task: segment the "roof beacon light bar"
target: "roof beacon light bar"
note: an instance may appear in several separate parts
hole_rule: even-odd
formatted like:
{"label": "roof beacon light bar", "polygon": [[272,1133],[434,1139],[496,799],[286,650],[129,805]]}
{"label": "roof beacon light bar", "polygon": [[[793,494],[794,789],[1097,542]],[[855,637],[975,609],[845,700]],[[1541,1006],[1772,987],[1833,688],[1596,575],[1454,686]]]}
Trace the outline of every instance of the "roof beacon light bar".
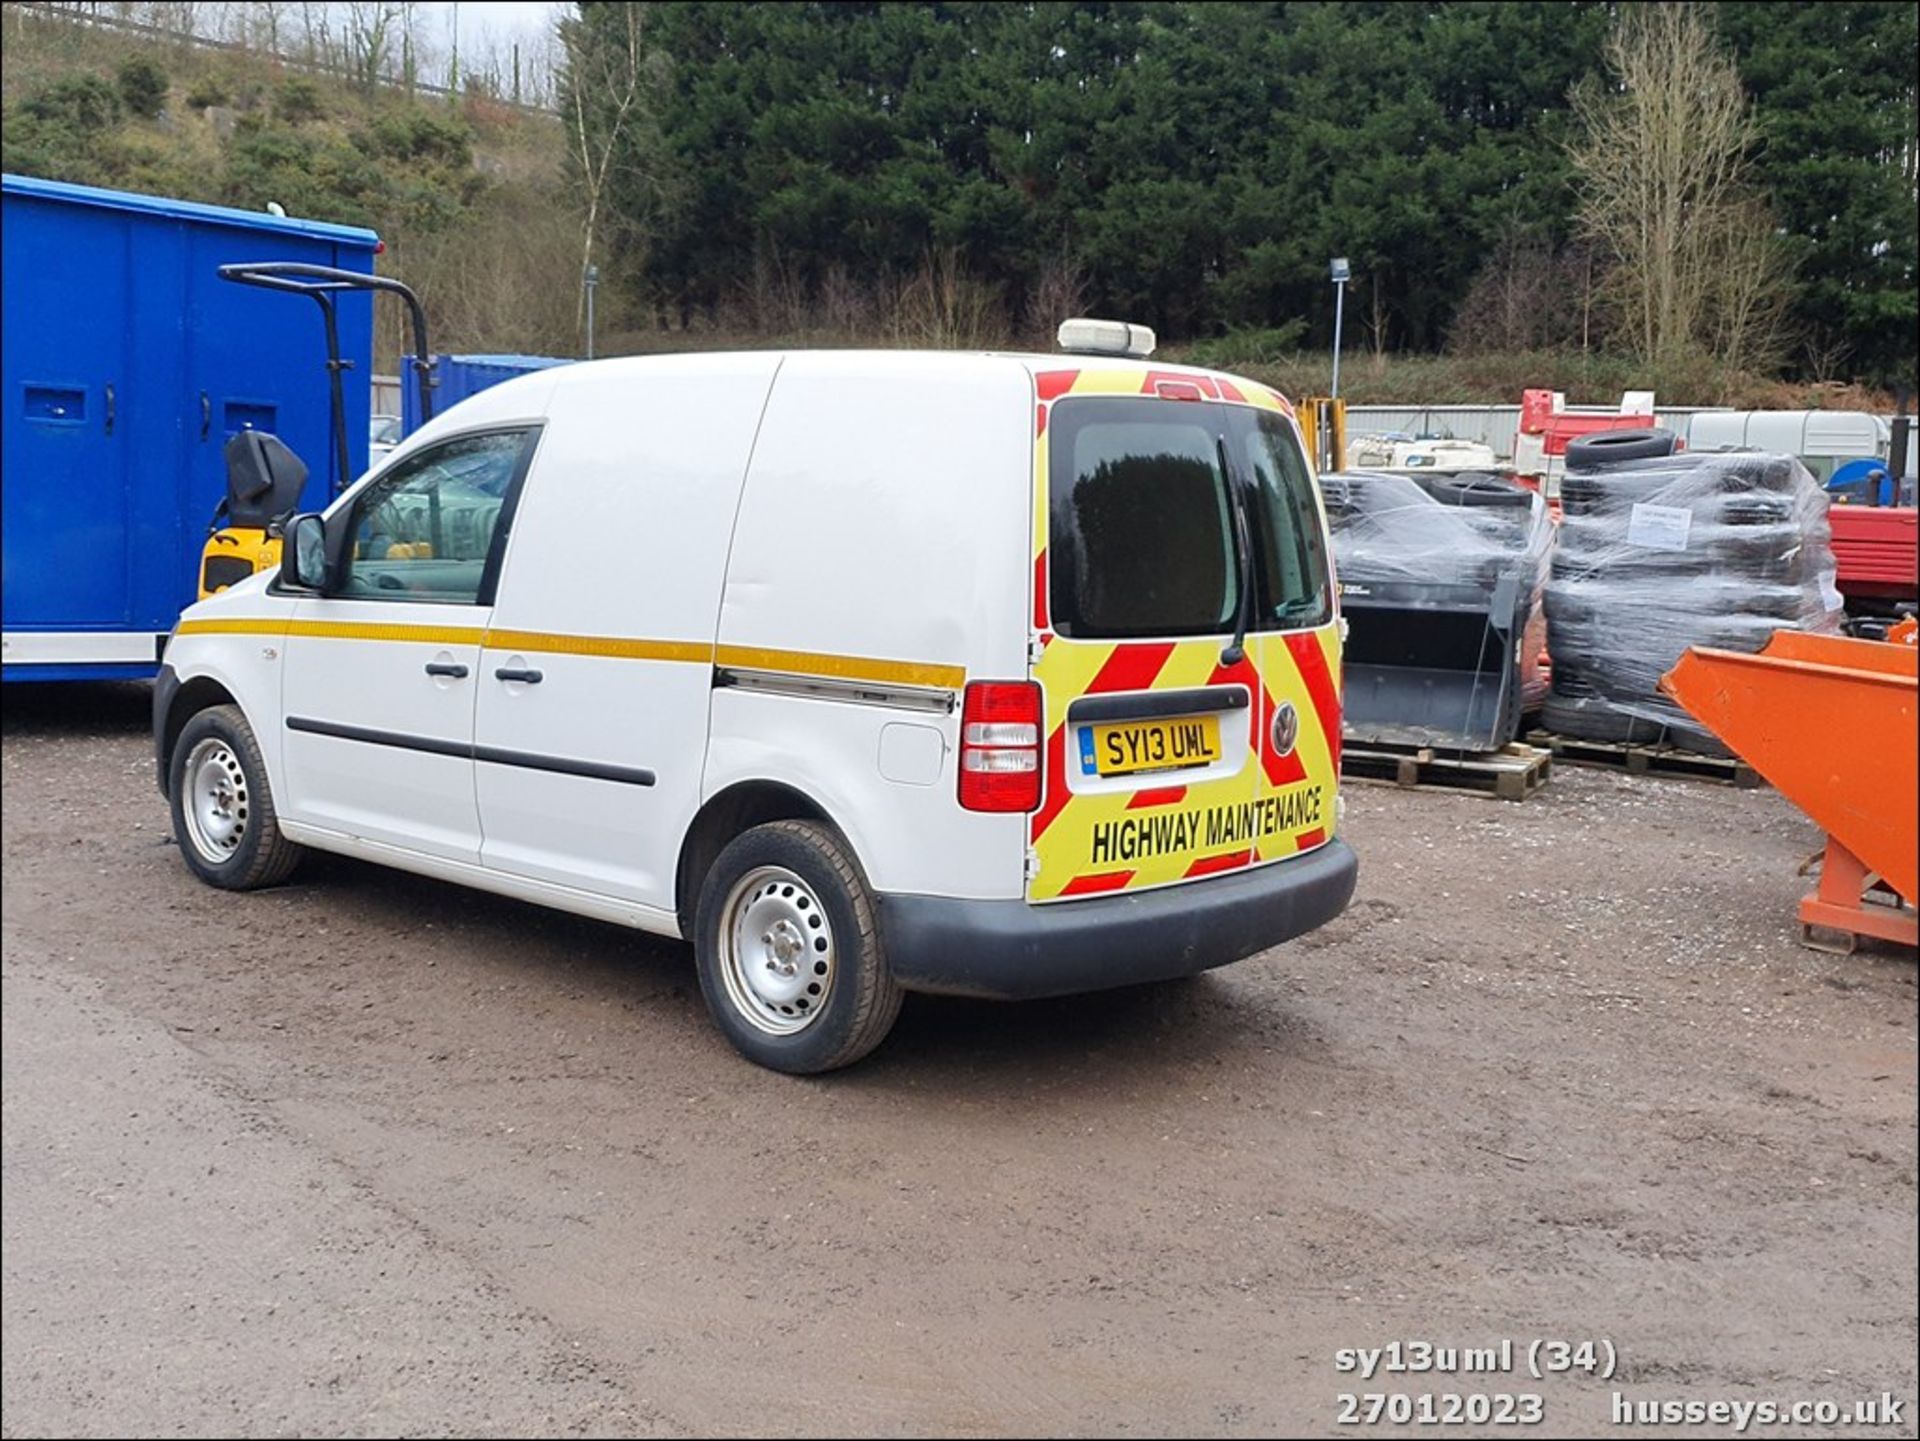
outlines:
{"label": "roof beacon light bar", "polygon": [[1141,359],[1149,357],[1155,349],[1156,336],[1149,327],[1121,321],[1074,317],[1061,323],[1057,335],[1057,342],[1061,351],[1078,354],[1120,356]]}

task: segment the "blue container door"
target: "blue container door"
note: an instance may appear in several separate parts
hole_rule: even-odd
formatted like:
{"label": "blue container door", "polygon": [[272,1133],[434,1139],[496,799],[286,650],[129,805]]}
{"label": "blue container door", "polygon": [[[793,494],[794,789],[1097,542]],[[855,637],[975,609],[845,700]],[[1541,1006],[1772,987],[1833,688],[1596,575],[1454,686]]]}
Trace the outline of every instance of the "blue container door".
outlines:
{"label": "blue container door", "polygon": [[[195,574],[209,519],[225,493],[224,445],[238,431],[255,429],[277,434],[310,468],[302,509],[320,509],[342,482],[331,436],[329,383],[324,326],[319,305],[305,296],[275,293],[220,279],[220,264],[274,259],[339,264],[333,246],[323,241],[225,229],[197,228],[186,231],[185,375],[178,401],[185,491],[172,497],[176,551],[164,600],[177,611],[193,595]],[[369,403],[366,366],[369,298],[351,293],[339,299],[343,357],[354,365],[344,375],[350,466],[365,467]]]}
{"label": "blue container door", "polygon": [[0,604],[7,631],[52,628],[114,630],[131,622],[128,445],[130,389],[128,304],[129,224],[125,216],[10,197],[5,208],[4,331],[0,335],[0,382],[5,414],[6,482],[0,501],[0,533],[5,534]]}

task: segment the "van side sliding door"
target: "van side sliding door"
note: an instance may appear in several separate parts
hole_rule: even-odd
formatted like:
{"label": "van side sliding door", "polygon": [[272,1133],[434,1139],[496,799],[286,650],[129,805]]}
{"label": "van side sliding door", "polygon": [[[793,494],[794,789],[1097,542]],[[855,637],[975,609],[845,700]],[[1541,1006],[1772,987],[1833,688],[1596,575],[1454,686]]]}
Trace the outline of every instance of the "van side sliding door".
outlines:
{"label": "van side sliding door", "polygon": [[540,455],[518,509],[479,674],[474,751],[485,865],[658,909],[664,923],[675,911],[675,873],[681,839],[700,803],[713,675],[713,642],[729,539],[755,432],[780,358],[776,356],[697,356],[662,364],[659,376],[582,372],[556,384]]}

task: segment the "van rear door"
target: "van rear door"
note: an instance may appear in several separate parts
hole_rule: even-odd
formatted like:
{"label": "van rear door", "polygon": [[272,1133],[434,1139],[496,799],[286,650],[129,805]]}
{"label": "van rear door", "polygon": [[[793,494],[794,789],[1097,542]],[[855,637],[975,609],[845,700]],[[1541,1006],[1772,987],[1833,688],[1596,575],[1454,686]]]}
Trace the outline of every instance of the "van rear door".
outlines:
{"label": "van rear door", "polygon": [[[1042,804],[1031,820],[1030,901],[1050,901],[1178,883],[1280,858],[1330,835],[1338,723],[1326,673],[1329,652],[1316,633],[1333,625],[1324,530],[1295,430],[1286,414],[1187,378],[1157,384],[1153,371],[1041,373],[1036,463],[1034,677],[1043,690],[1047,741]],[[1244,599],[1248,633],[1243,655],[1231,651]]]}

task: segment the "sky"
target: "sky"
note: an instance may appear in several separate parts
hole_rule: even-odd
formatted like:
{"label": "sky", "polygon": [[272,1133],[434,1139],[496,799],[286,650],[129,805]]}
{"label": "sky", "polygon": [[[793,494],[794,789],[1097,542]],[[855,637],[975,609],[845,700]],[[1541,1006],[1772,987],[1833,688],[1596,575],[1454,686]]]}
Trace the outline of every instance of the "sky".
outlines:
{"label": "sky", "polygon": [[522,43],[523,47],[544,39],[557,17],[574,9],[570,3],[551,3],[545,0],[436,0],[415,5],[416,22],[431,27],[437,41],[447,45],[453,36],[456,20],[463,44],[480,39]]}
{"label": "sky", "polygon": [[[456,27],[463,72],[492,72],[503,81],[511,71],[511,57],[517,44],[531,86],[535,72],[549,74],[559,52],[552,39],[556,20],[575,11],[575,5],[557,0],[413,0],[410,10],[422,78],[445,84]],[[347,0],[322,0],[316,7],[337,35],[352,32],[377,5],[384,4],[391,14],[402,10],[401,0],[363,0],[358,6]],[[281,22],[297,32],[301,24],[298,5],[284,8],[293,12]]]}

